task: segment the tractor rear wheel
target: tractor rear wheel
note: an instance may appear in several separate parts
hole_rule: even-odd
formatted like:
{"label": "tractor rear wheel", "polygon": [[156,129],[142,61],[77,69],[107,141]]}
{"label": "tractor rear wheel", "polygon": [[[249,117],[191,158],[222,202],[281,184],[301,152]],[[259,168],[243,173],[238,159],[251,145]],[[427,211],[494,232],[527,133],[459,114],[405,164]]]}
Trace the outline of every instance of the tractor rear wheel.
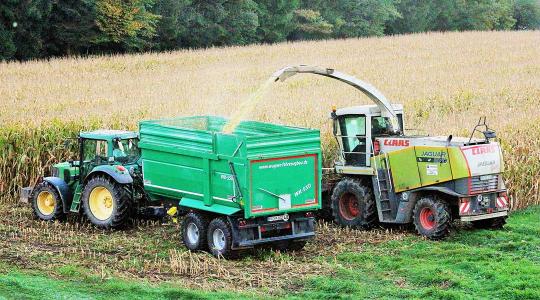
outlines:
{"label": "tractor rear wheel", "polygon": [[336,186],[333,191],[331,199],[331,205],[332,213],[335,223],[344,226],[354,228],[368,229],[374,226],[377,221],[377,216],[375,202],[371,187],[363,183],[360,179],[347,177],[341,180]]}
{"label": "tractor rear wheel", "polygon": [[31,201],[33,212],[35,216],[39,219],[46,221],[51,221],[64,219],[65,215],[63,211],[63,203],[59,193],[54,186],[47,182],[43,181],[35,186],[32,192]]}
{"label": "tractor rear wheel", "polygon": [[82,204],[83,210],[89,221],[97,227],[103,229],[114,229],[123,226],[129,218],[130,213],[130,199],[123,186],[108,178],[104,177],[94,177],[88,181],[84,189],[82,197]]}
{"label": "tractor rear wheel", "polygon": [[496,217],[498,218],[493,218],[475,221],[471,222],[474,227],[480,229],[502,229],[506,223],[506,221],[507,217]]}
{"label": "tractor rear wheel", "polygon": [[184,218],[182,224],[182,239],[184,244],[189,250],[194,251],[202,251],[207,249],[207,237],[208,221],[206,217],[199,213],[195,212],[189,212]]}
{"label": "tractor rear wheel", "polygon": [[445,238],[450,233],[451,218],[450,209],[447,204],[447,203],[440,199],[433,196],[424,196],[416,204],[413,211],[413,222],[418,233],[419,234],[433,240],[437,240]]}
{"label": "tractor rear wheel", "polygon": [[236,257],[238,251],[231,250],[232,242],[232,231],[228,221],[226,218],[220,217],[221,218],[216,218],[211,221],[208,226],[207,237],[208,248],[211,254],[217,257],[223,257],[228,259]]}

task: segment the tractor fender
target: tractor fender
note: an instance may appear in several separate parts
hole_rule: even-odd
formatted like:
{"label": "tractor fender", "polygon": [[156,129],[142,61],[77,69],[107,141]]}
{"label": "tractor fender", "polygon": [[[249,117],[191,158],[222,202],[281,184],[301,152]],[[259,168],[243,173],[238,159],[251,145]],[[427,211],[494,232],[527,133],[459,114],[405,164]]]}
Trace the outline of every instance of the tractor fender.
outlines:
{"label": "tractor fender", "polygon": [[73,194],[70,189],[68,185],[62,178],[56,177],[46,177],[42,179],[56,188],[61,198],[61,200],[63,204],[63,209],[65,213],[67,213],[71,204],[73,196]]}
{"label": "tractor fender", "polygon": [[119,166],[115,165],[103,165],[95,167],[87,176],[86,175],[85,182],[89,180],[91,178],[98,174],[105,174],[109,176],[114,179],[117,183],[124,184],[126,184],[133,183],[133,179],[127,170],[121,171],[117,168]]}

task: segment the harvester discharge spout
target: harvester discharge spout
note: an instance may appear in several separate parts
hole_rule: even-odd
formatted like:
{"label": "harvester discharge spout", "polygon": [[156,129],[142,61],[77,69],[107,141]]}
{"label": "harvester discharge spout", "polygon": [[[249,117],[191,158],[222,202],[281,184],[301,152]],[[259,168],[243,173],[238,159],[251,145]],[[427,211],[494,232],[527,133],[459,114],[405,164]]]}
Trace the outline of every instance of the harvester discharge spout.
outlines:
{"label": "harvester discharge spout", "polygon": [[399,133],[403,130],[401,130],[397,116],[393,109],[390,101],[378,90],[370,84],[349,75],[330,68],[324,68],[316,66],[300,65],[295,66],[288,66],[278,71],[273,74],[274,81],[284,81],[290,77],[300,73],[309,73],[332,78],[350,85],[359,90],[367,96],[380,108],[382,116],[389,118],[394,133]]}

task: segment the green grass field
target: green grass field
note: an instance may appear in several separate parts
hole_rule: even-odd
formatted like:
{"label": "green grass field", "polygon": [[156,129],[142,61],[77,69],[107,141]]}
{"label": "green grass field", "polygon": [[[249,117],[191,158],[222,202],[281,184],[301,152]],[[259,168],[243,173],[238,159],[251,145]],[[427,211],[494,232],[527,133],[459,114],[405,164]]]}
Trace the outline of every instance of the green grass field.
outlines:
{"label": "green grass field", "polygon": [[[427,241],[413,235],[407,235],[403,239],[383,242],[379,244],[365,243],[361,249],[350,247],[351,251],[343,251],[335,257],[321,256],[313,259],[330,264],[336,270],[332,275],[310,276],[291,281],[281,290],[271,293],[277,297],[324,299],[358,299],[362,298],[393,299],[413,298],[464,299],[540,299],[540,215],[540,206],[525,210],[513,213],[505,229],[499,231],[459,229],[449,240],[438,242]],[[110,278],[104,279],[84,269],[69,266],[61,267],[54,278],[41,272],[19,269],[13,264],[5,262],[0,265],[0,298],[7,299],[137,299],[173,299],[182,298],[195,299],[218,298],[265,298],[264,293],[196,290],[187,288],[173,282],[154,284],[145,281]]]}

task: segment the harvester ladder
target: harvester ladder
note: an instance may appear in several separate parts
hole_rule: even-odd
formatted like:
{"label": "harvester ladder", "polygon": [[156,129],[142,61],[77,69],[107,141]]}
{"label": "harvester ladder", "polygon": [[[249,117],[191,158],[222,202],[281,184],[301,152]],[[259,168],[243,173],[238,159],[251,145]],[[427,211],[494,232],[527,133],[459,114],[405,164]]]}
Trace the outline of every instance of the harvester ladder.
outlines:
{"label": "harvester ladder", "polygon": [[380,169],[376,168],[376,176],[378,188],[381,213],[383,214],[383,218],[385,219],[390,216],[392,210],[390,196],[389,194],[390,190],[390,167],[388,161],[388,157],[386,153],[384,153],[383,158],[383,162]]}

